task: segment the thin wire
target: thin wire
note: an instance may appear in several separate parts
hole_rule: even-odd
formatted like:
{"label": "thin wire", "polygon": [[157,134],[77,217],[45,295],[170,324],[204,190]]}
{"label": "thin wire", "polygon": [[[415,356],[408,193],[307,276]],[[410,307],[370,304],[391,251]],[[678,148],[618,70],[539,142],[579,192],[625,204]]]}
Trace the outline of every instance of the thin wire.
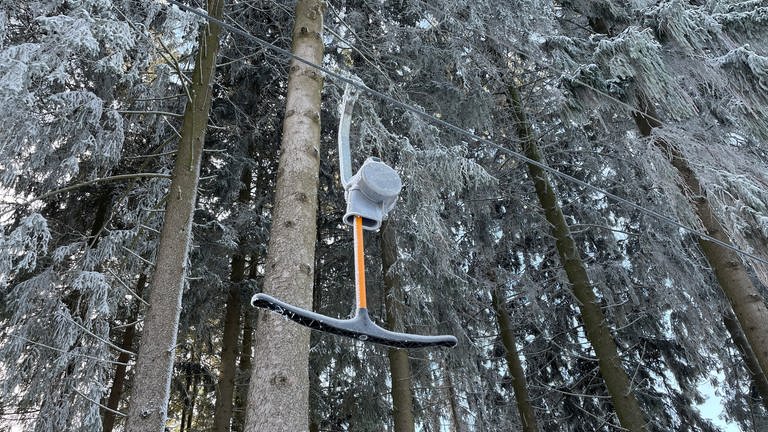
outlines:
{"label": "thin wire", "polygon": [[472,140],[500,150],[524,162],[535,166],[560,178],[579,185],[585,188],[601,194],[631,208],[646,214],[705,240],[718,245],[757,262],[768,265],[768,260],[752,254],[695,229],[689,227],[667,216],[642,206],[570,175],[561,172],[543,163],[530,158],[520,153],[502,146],[446,121],[440,119],[417,108],[378,91],[370,88],[359,81],[302,58],[283,48],[277,46],[250,33],[240,29],[222,20],[215,18],[200,10],[189,7],[175,0],[166,0],[183,10],[194,14],[219,25],[223,28],[256,42],[263,47],[270,49],[317,70],[339,81],[355,87],[364,92],[397,107],[426,119],[431,122]]}

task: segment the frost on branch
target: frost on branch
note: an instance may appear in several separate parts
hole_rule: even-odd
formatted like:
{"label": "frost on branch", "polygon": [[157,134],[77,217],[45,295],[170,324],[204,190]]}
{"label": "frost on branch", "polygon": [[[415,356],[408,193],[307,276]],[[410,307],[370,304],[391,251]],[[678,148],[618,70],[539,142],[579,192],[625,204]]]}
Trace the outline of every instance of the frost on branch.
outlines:
{"label": "frost on branch", "polygon": [[[103,85],[102,80],[113,82],[105,73],[123,73],[120,63],[125,61],[126,51],[136,45],[127,24],[89,14],[82,6],[53,16],[40,16],[34,20],[39,26],[39,34],[30,33],[17,37],[18,43],[0,49],[0,128],[5,132],[0,137],[0,160],[2,164],[2,183],[6,186],[29,191],[38,184],[43,191],[55,188],[85,171],[86,176],[97,176],[112,168],[120,156],[124,137],[122,118],[116,111],[109,94],[111,86]],[[56,176],[29,176],[31,172],[51,173],[56,171]],[[87,80],[82,79],[84,74],[91,77]]]}
{"label": "frost on branch", "polygon": [[728,77],[729,86],[733,89],[730,100],[726,101],[730,109],[741,114],[743,118],[741,122],[756,138],[763,140],[768,139],[768,93],[768,57],[760,55],[746,46],[741,46],[716,59],[717,64],[725,71]]}
{"label": "frost on branch", "polygon": [[713,16],[698,8],[692,8],[680,0],[674,0],[669,2],[664,2],[649,11],[646,15],[656,20],[655,24],[661,36],[672,39],[681,47],[689,53],[701,54],[711,51],[713,42],[726,43],[720,24]]}
{"label": "frost on branch", "polygon": [[99,407],[81,396],[97,400],[104,396],[111,367],[111,357],[103,340],[107,340],[109,328],[104,309],[106,305],[102,300],[109,288],[102,275],[90,272],[84,272],[72,279],[62,277],[49,268],[17,285],[8,295],[11,314],[6,335],[7,343],[0,345],[0,357],[15,360],[4,364],[5,379],[0,390],[0,398],[11,401],[20,409],[39,409],[34,431],[64,430],[95,430],[100,426]]}
{"label": "frost on branch", "polygon": [[694,104],[676,81],[675,76],[668,70],[662,57],[662,47],[655,39],[650,29],[642,29],[631,26],[615,37],[602,40],[598,43],[594,55],[596,61],[601,67],[604,77],[608,84],[627,89],[630,94],[634,93],[644,95],[651,103],[663,106],[668,114],[675,117],[686,117],[694,113]]}
{"label": "frost on branch", "polygon": [[64,50],[81,51],[91,55],[96,55],[99,51],[99,44],[92,32],[93,21],[85,11],[80,10],[80,17],[61,15],[49,17],[41,17],[37,19],[42,28],[49,33],[49,37],[55,40]]}
{"label": "frost on branch", "polygon": [[[729,236],[737,247],[768,260],[768,203],[768,175],[761,166],[751,169],[742,166],[738,171],[724,170],[717,170],[714,174],[713,182],[709,185],[711,200],[723,219],[723,225],[728,228]],[[747,259],[747,263],[753,270],[762,283],[768,286],[768,265]]]}
{"label": "frost on branch", "polygon": [[39,256],[46,252],[51,236],[46,219],[37,212],[22,219],[19,224],[8,235],[0,231],[0,288],[4,289],[9,279],[21,271],[31,271],[35,269]]}

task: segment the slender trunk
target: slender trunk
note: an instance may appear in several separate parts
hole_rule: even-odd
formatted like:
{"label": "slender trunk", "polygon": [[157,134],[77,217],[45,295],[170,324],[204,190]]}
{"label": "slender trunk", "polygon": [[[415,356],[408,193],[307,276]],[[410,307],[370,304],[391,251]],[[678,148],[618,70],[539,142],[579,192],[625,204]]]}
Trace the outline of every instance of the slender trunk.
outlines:
{"label": "slender trunk", "polygon": [[464,432],[465,428],[460,416],[458,399],[450,371],[444,364],[443,367],[443,372],[445,375],[445,379],[451,411],[451,419],[454,432]]}
{"label": "slender trunk", "polygon": [[[236,408],[232,428],[233,432],[241,432],[245,431],[245,415],[247,404],[248,387],[250,380],[250,376],[252,369],[253,347],[253,336],[254,332],[253,321],[255,318],[255,312],[250,308],[243,309],[243,320],[242,339],[238,372],[239,377],[236,388]],[[256,279],[258,275],[258,255],[252,254],[250,258],[250,264],[249,279]]]}
{"label": "slender trunk", "polygon": [[755,373],[760,370],[760,368],[756,358],[737,321],[731,314],[723,314],[723,322],[733,341],[742,355],[747,369],[753,384],[758,393],[763,405],[768,413],[768,380],[764,374]]}
{"label": "slender trunk", "polygon": [[[110,432],[113,430],[116,418],[115,411],[119,409],[119,404],[122,398],[126,380],[126,364],[118,364],[115,368],[114,376],[111,388],[106,404],[108,410],[104,410],[104,414],[102,420],[102,432]],[[135,333],[135,325],[130,325],[125,328],[120,347],[126,350],[130,350],[133,344]],[[123,363],[129,362],[130,358],[127,353],[121,351],[116,362]]]}
{"label": "slender trunk", "polygon": [[[117,411],[122,398],[126,381],[127,364],[130,359],[129,353],[121,352],[117,358],[117,362],[122,363],[115,366],[114,377],[106,405],[109,410],[105,410],[102,419],[102,432],[111,432],[115,426],[116,414],[112,411]],[[138,318],[138,310],[133,310],[128,316],[127,321],[128,327],[125,328],[120,347],[127,351],[131,351],[136,331],[136,325],[132,323]],[[138,280],[136,290],[137,295],[142,296],[146,282],[146,274],[141,274]]]}
{"label": "slender trunk", "polygon": [[182,409],[181,420],[179,431],[180,432],[185,432],[187,431],[186,422],[186,416],[187,410],[188,408],[186,403]]}
{"label": "slender trunk", "polygon": [[[224,318],[224,326],[222,338],[222,350],[214,414],[213,430],[217,432],[230,432],[233,418],[233,400],[237,370],[238,341],[240,332],[241,298],[241,291],[240,284],[245,278],[246,257],[240,252],[233,255],[231,262],[230,288],[228,293]],[[247,204],[250,200],[250,191],[252,176],[250,169],[245,168],[241,176],[242,187],[237,201],[241,204]]]}
{"label": "slender trunk", "polygon": [[181,419],[180,432],[184,432],[189,429],[189,425],[186,423],[191,403],[191,396],[192,390],[193,376],[191,371],[191,367],[187,367],[185,372],[185,392],[183,400],[183,406],[181,415]]}
{"label": "slender trunk", "polygon": [[[536,193],[556,241],[556,247],[578,305],[586,335],[598,358],[599,369],[607,388],[622,427],[631,431],[642,431],[647,430],[645,419],[638,402],[632,392],[629,378],[621,363],[616,343],[595,295],[584,264],[553,190],[543,169],[532,164],[528,164],[529,173],[534,183]],[[508,96],[512,106],[518,135],[526,156],[540,163],[544,163],[531,127],[525,115],[517,88],[508,86]]]}
{"label": "slender trunk", "polygon": [[410,368],[408,353],[406,349],[388,348],[388,354],[392,384],[393,416],[395,432],[410,432],[414,431],[414,419],[412,398]]}
{"label": "slender trunk", "polygon": [[[431,427],[430,432],[442,432],[442,421],[441,417],[444,408],[442,392],[432,392],[432,396],[428,402],[428,406],[430,406],[429,415],[427,419]],[[431,378],[432,382],[438,382],[439,378],[433,370],[431,373]]]}
{"label": "slender trunk", "polygon": [[[149,290],[149,308],[144,319],[143,333],[140,344],[126,427],[126,432],[140,432],[163,431],[166,422],[178,327],[186,268],[187,256],[191,240],[191,228],[195,204],[201,157],[211,100],[211,89],[219,43],[220,27],[210,22],[201,32],[199,47],[190,87],[191,98],[187,103],[166,208],[164,222],[153,275]],[[208,13],[215,17],[222,17],[223,0],[208,0]]]}
{"label": "slender trunk", "polygon": [[507,363],[512,382],[523,432],[538,432],[538,427],[532,404],[529,399],[525,374],[516,346],[514,333],[511,327],[508,313],[505,304],[500,300],[499,296],[498,289],[492,289],[492,301],[503,345],[505,349]]}
{"label": "slender trunk", "polygon": [[187,414],[186,422],[187,426],[190,431],[194,431],[193,427],[194,412],[199,389],[200,375],[193,369],[191,370],[192,376],[192,384],[190,394],[190,402],[188,407]]}
{"label": "slender trunk", "polygon": [[[410,366],[407,349],[388,348],[388,354],[392,386],[392,392],[394,428],[395,432],[413,432],[415,429],[413,409],[413,402]],[[393,330],[400,330],[401,324],[399,323],[400,311],[399,305],[402,298],[398,279],[391,270],[397,259],[397,240],[395,228],[391,221],[387,221],[381,229],[381,249],[384,280],[384,292],[387,327]]]}
{"label": "slender trunk", "polygon": [[[264,281],[264,292],[302,308],[311,308],[313,282],[318,181],[320,156],[320,105],[323,76],[307,65],[294,60],[290,67],[281,149]],[[308,397],[309,389],[308,365],[309,351],[309,330],[272,313],[261,312],[255,332],[255,350],[260,353],[260,367],[253,369],[249,390],[246,414],[246,431],[308,431]],[[323,56],[322,35],[324,4],[321,0],[299,0],[296,5],[295,20],[292,38],[294,54],[315,64],[322,64]]]}
{"label": "slender trunk", "polygon": [[225,321],[222,339],[222,349],[214,416],[213,430],[217,432],[229,432],[233,413],[233,398],[237,364],[238,342],[240,331],[240,323],[241,303],[240,282],[244,279],[245,265],[245,256],[237,254],[232,257],[231,284],[228,295],[225,313]]}
{"label": "slender trunk", "polygon": [[244,322],[242,332],[242,344],[240,352],[240,361],[238,367],[238,374],[240,378],[237,384],[236,388],[235,409],[232,428],[233,432],[241,432],[245,431],[245,415],[247,403],[247,398],[249,378],[252,368],[253,337],[254,329],[251,323],[255,316],[249,307],[243,311],[243,316]]}
{"label": "slender trunk", "polygon": [[[707,240],[699,238],[699,245],[713,270],[723,292],[730,303],[741,328],[757,360],[759,366],[754,372],[761,375],[764,380],[768,371],[768,307],[763,297],[751,280],[739,256],[731,250]],[[652,138],[654,144],[670,158],[670,162],[677,170],[682,182],[679,186],[684,195],[688,197],[708,235],[726,244],[731,244],[727,234],[706,198],[706,193],[696,174],[690,167],[687,161],[678,148],[659,136]],[[633,117],[641,134],[646,137],[650,137],[654,128],[660,127],[657,113],[645,99],[639,98],[639,111],[633,112]]]}

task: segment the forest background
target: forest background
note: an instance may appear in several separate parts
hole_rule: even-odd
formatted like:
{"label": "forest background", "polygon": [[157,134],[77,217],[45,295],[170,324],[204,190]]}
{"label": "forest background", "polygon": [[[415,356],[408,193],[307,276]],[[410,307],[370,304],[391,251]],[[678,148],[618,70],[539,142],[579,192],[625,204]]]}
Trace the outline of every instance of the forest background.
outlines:
{"label": "forest background", "polygon": [[[0,1],[0,429],[45,431],[256,430],[364,431],[674,431],[765,430],[768,426],[768,144],[768,5],[764,0],[552,1],[233,1],[185,2],[149,0]],[[251,294],[265,291],[334,317],[348,316],[354,300],[351,233],[341,220],[346,207],[338,176],[337,130],[342,93],[349,82],[361,87],[351,127],[356,167],[368,154],[380,157],[399,172],[405,184],[397,206],[380,232],[366,234],[370,313],[386,328],[422,334],[456,334],[456,349],[392,349],[316,333],[248,305]],[[721,401],[721,414],[701,411],[704,399]]]}

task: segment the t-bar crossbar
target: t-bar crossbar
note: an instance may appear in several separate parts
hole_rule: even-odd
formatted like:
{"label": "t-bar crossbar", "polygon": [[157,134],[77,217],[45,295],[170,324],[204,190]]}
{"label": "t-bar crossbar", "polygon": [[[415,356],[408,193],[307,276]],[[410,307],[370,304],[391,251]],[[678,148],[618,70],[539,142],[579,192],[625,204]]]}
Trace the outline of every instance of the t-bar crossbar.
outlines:
{"label": "t-bar crossbar", "polygon": [[380,327],[370,319],[367,308],[365,280],[363,233],[362,218],[357,216],[354,225],[355,267],[356,295],[356,312],[354,317],[346,320],[333,318],[310,311],[288,304],[268,295],[260,293],[253,296],[251,302],[252,306],[268,309],[280,314],[293,321],[315,330],[368,342],[399,348],[446,347],[453,347],[457,345],[457,338],[451,335],[429,336],[402,333],[390,331]]}

